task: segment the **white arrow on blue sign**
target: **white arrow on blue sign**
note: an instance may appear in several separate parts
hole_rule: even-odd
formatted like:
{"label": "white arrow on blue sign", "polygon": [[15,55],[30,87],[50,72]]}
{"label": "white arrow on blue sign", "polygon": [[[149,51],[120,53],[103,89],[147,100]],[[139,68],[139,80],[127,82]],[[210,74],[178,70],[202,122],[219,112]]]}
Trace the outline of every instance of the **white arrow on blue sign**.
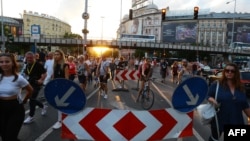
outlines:
{"label": "white arrow on blue sign", "polygon": [[191,111],[203,102],[207,95],[208,87],[207,83],[203,78],[199,77],[193,77],[184,81],[180,84],[178,86],[175,90],[172,97],[172,104],[175,109],[181,112],[185,112],[186,113]]}
{"label": "white arrow on blue sign", "polygon": [[86,103],[86,97],[83,91],[80,87],[79,85],[72,81],[66,79],[60,78],[50,81],[45,87],[44,92],[45,97],[50,105],[62,112],[68,114],[72,114],[78,112],[83,109]]}

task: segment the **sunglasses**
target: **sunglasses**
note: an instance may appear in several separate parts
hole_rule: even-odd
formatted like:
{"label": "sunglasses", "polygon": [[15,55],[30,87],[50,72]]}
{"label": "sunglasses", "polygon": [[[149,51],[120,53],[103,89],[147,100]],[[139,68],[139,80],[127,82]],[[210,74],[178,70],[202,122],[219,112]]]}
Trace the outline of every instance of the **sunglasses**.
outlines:
{"label": "sunglasses", "polygon": [[225,69],[225,72],[228,73],[235,73],[235,70],[231,69]]}

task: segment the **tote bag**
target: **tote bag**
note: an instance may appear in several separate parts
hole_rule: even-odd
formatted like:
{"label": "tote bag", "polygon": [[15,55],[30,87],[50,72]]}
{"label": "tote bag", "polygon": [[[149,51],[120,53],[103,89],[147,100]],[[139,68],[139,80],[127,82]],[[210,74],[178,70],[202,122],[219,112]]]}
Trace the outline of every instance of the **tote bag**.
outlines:
{"label": "tote bag", "polygon": [[[197,107],[197,111],[200,116],[201,120],[200,118],[202,124],[205,125],[210,124],[211,120],[215,117],[216,113],[216,111],[214,105],[208,102],[205,104],[201,104]],[[218,90],[219,86],[219,82],[217,80],[216,91],[215,96],[215,100],[217,100]]]}

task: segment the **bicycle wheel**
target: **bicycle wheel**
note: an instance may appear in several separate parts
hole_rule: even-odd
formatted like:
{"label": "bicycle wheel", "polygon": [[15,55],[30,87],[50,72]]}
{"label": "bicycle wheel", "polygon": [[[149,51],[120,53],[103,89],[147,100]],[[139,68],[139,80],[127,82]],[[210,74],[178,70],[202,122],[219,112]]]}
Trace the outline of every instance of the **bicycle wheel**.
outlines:
{"label": "bicycle wheel", "polygon": [[148,110],[153,106],[154,102],[154,94],[152,90],[144,90],[141,96],[141,105],[143,109]]}

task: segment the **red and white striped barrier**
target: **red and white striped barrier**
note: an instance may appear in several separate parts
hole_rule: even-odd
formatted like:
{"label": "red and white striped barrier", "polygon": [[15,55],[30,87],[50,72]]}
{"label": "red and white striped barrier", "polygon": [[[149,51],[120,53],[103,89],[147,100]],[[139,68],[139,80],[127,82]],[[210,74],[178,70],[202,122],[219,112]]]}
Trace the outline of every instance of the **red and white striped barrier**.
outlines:
{"label": "red and white striped barrier", "polygon": [[187,113],[181,113],[171,108],[164,109],[160,110],[140,111],[121,110],[109,109],[85,108],[84,110],[76,114],[68,115],[63,114],[62,138],[67,139],[75,139],[98,140],[106,141],[115,140],[123,141],[131,140],[129,141],[146,140],[160,140],[172,138],[177,138],[191,136],[193,135],[192,126],[193,112]]}
{"label": "red and white striped barrier", "polygon": [[137,70],[116,70],[116,80],[138,80],[140,78],[139,73],[139,71]]}

